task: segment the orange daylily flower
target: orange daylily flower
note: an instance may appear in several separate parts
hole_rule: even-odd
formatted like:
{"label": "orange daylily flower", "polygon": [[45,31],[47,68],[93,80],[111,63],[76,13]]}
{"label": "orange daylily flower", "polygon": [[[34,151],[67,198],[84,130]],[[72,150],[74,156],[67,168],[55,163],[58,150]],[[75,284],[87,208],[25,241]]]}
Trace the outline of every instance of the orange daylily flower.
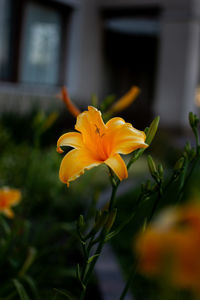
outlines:
{"label": "orange daylily flower", "polygon": [[200,203],[193,203],[191,204],[187,204],[181,207],[171,208],[165,211],[148,227],[146,231],[140,234],[136,242],[136,251],[139,256],[139,268],[140,272],[149,276],[160,277],[166,278],[170,284],[176,287],[190,290],[194,292],[194,294],[200,296],[200,288],[199,284],[200,280],[200,262],[199,258],[200,248]]}
{"label": "orange daylily flower", "polygon": [[105,124],[102,119],[100,111],[89,105],[88,110],[78,115],[75,127],[78,132],[70,132],[62,135],[57,142],[57,152],[62,153],[61,146],[69,146],[75,148],[66,154],[62,161],[59,174],[60,180],[69,186],[69,182],[74,180],[84,173],[85,170],[104,163],[113,170],[120,180],[127,178],[128,176],[127,168],[123,160],[119,154],[128,154],[139,148],[145,148],[149,146],[145,142],[145,133],[136,129],[129,123],[127,123],[121,118],[116,117],[111,119]]}
{"label": "orange daylily flower", "polygon": [[11,207],[16,205],[20,202],[21,198],[21,192],[17,189],[12,189],[4,187],[6,188],[0,188],[0,213],[2,213],[7,216],[7,217],[12,218],[14,217],[14,213]]}

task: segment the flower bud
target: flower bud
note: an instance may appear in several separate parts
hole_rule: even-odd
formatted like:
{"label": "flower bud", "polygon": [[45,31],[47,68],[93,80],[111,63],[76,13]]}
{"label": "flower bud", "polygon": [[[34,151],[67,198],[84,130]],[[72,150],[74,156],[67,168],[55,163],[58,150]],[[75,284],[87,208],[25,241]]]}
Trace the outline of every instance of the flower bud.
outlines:
{"label": "flower bud", "polygon": [[164,172],[162,164],[159,164],[158,167],[158,172],[161,179],[163,178],[163,174]]}
{"label": "flower bud", "polygon": [[191,127],[193,128],[197,127],[197,126],[199,122],[199,118],[192,112],[190,112],[189,115],[189,122]]}
{"label": "flower bud", "polygon": [[189,153],[190,153],[191,149],[191,144],[188,142],[186,142],[185,149],[186,152]]}
{"label": "flower bud", "polygon": [[190,112],[189,115],[189,122],[191,127],[195,126],[194,125],[194,116],[193,112]]}
{"label": "flower bud", "polygon": [[77,223],[77,227],[79,231],[81,230],[85,227],[85,223],[83,215],[80,215],[78,220]]}
{"label": "flower bud", "polygon": [[149,169],[152,176],[155,176],[157,174],[157,170],[154,162],[152,157],[150,156],[152,155],[148,155],[147,160]]}
{"label": "flower bud", "polygon": [[184,157],[182,157],[175,163],[174,170],[175,171],[180,171],[182,168],[185,160]]}
{"label": "flower bud", "polygon": [[134,86],[126,93],[126,94],[115,103],[113,105],[110,110],[110,112],[115,113],[117,113],[124,110],[125,109],[136,99],[140,92],[140,89],[138,87]]}
{"label": "flower bud", "polygon": [[145,144],[146,142],[149,146],[153,140],[158,128],[160,118],[158,115],[152,122],[150,126],[147,134]]}

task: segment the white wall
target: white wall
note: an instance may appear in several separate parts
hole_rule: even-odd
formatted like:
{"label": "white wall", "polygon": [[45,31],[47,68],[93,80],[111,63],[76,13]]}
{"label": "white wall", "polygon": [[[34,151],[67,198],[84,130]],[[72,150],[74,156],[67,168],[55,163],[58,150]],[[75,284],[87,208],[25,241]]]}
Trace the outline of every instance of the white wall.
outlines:
{"label": "white wall", "polygon": [[196,111],[195,102],[194,103],[195,91],[198,80],[198,75],[200,63],[199,59],[200,47],[200,25],[198,21],[187,16],[188,11],[186,11],[185,15],[180,16],[180,10],[177,16],[174,11],[166,11],[162,21],[161,44],[160,48],[159,67],[157,82],[157,90],[154,111],[161,116],[161,121],[163,125],[172,126],[176,125],[183,126],[187,126],[188,122],[188,111]]}
{"label": "white wall", "polygon": [[83,104],[89,103],[90,99],[92,93],[101,94],[101,80],[102,50],[101,52],[102,45],[101,36],[102,32],[101,27],[101,22],[96,5],[93,1],[86,0],[82,2],[78,8],[74,10],[72,17],[69,51],[68,59],[67,78],[66,82],[69,89],[70,94],[72,98],[79,100],[80,98]]}

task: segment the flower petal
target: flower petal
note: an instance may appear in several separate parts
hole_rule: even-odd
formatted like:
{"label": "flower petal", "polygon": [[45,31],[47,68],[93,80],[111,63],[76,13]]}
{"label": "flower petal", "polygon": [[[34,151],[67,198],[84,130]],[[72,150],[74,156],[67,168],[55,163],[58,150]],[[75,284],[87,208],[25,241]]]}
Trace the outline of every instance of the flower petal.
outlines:
{"label": "flower petal", "polygon": [[123,125],[125,124],[125,120],[119,117],[115,117],[111,119],[106,123],[106,127],[109,132],[117,129]]}
{"label": "flower petal", "polygon": [[97,138],[99,139],[105,132],[106,127],[103,121],[101,116],[101,112],[99,111],[95,108],[91,106],[89,106],[87,111],[85,111],[79,115],[78,114],[77,121],[75,127],[75,129],[82,133],[83,138],[83,142],[86,144],[88,149],[92,150],[96,148],[96,142]]}
{"label": "flower petal", "polygon": [[20,190],[16,189],[8,188],[9,187],[4,187],[0,189],[0,208],[5,207],[7,207],[15,205],[19,203],[21,199],[21,194]]}
{"label": "flower petal", "polygon": [[128,175],[127,168],[123,160],[119,154],[115,154],[115,155],[109,158],[105,161],[105,165],[106,164],[113,170],[120,180],[122,180],[128,177]]}
{"label": "flower petal", "polygon": [[98,161],[92,156],[90,152],[84,149],[74,149],[72,150],[66,154],[61,163],[59,174],[60,180],[65,183],[69,186],[69,182],[74,180],[84,173],[84,170],[100,165],[103,161]]}
{"label": "flower petal", "polygon": [[18,204],[20,202],[21,198],[21,192],[19,190],[15,189],[11,189],[9,192],[9,197],[8,195],[9,201],[9,205],[13,206]]}
{"label": "flower petal", "polygon": [[4,209],[0,211],[7,216],[9,218],[13,218],[14,217],[14,213],[12,209],[8,208],[4,208]]}
{"label": "flower petal", "polygon": [[70,146],[74,148],[78,148],[82,147],[83,143],[81,134],[76,132],[69,132],[64,134],[58,139],[57,146],[57,152],[61,153],[64,151],[59,147],[64,146]]}
{"label": "flower petal", "polygon": [[112,146],[112,151],[113,155],[115,153],[128,154],[135,150],[139,148],[145,148],[149,146],[145,143],[146,136],[144,132],[136,129],[129,123],[126,123],[121,126],[116,126],[116,130],[112,130],[112,135],[110,135],[111,142]]}

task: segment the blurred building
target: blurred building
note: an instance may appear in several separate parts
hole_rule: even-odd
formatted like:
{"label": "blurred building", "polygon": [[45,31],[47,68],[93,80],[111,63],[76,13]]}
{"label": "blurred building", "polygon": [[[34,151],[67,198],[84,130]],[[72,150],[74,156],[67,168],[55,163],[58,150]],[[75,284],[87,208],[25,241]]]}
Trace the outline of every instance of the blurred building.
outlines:
{"label": "blurred building", "polygon": [[135,118],[149,117],[153,114],[160,114],[163,126],[184,126],[187,121],[187,113],[195,108],[195,92],[199,82],[200,28],[200,0],[45,0],[0,0],[0,110],[13,109],[25,110],[31,107],[37,100],[44,108],[60,102],[51,99],[59,91],[59,87],[64,85],[68,87],[71,97],[83,107],[90,101],[91,94],[95,93],[101,98],[108,94],[114,93],[119,97],[133,85],[138,85],[142,90],[140,101],[136,101],[134,108]]}

